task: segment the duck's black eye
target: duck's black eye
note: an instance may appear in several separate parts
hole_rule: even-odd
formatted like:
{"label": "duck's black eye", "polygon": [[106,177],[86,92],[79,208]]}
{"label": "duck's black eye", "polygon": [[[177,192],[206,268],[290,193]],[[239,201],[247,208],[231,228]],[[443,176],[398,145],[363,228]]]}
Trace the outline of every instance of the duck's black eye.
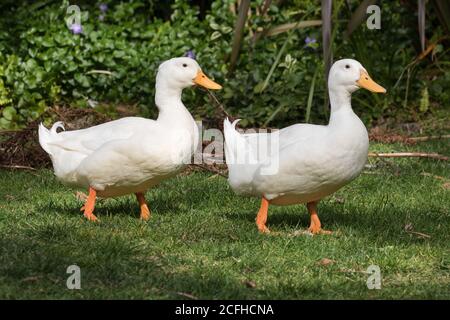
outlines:
{"label": "duck's black eye", "polygon": [[185,63],[184,62],[183,67],[187,67],[187,64]]}
{"label": "duck's black eye", "polygon": [[346,64],[348,65],[345,65],[345,68],[348,69],[350,68],[350,65]]}

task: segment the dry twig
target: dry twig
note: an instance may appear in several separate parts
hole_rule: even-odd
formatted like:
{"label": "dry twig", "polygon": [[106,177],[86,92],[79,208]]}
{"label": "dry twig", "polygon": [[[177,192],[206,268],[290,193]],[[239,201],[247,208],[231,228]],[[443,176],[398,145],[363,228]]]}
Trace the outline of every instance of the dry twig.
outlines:
{"label": "dry twig", "polygon": [[450,135],[439,135],[435,136],[431,136],[413,137],[408,137],[407,140],[416,142],[420,142],[432,140],[441,139],[446,139],[450,138]]}
{"label": "dry twig", "polygon": [[12,169],[19,169],[35,171],[38,170],[34,168],[29,166],[15,165],[0,165],[1,168]]}
{"label": "dry twig", "polygon": [[435,153],[412,152],[408,152],[388,153],[378,153],[372,152],[368,154],[369,157],[390,158],[412,157],[429,158],[446,161],[450,160],[449,159],[449,157]]}

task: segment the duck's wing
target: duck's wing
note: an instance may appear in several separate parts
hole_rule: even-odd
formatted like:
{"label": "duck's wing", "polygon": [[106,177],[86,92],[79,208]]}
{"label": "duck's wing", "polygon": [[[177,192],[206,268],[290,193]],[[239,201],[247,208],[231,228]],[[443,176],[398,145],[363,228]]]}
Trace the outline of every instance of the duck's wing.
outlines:
{"label": "duck's wing", "polygon": [[135,133],[143,132],[145,130],[146,135],[151,135],[153,130],[158,127],[155,121],[142,118],[133,117],[129,117],[80,130],[57,132],[58,127],[63,127],[61,122],[55,123],[51,129],[47,129],[41,124],[39,127],[39,141],[42,147],[50,156],[53,166],[55,174],[61,181],[69,185],[84,186],[78,179],[77,168],[83,160],[104,145],[112,141],[128,139]]}
{"label": "duck's wing", "polygon": [[226,161],[229,171],[228,181],[235,193],[252,195],[256,192],[254,180],[256,171],[261,171],[261,166],[263,166],[270,171],[273,165],[277,165],[280,151],[295,143],[300,144],[309,140],[319,132],[323,126],[318,126],[306,124],[299,124],[271,132],[250,132],[240,133],[235,129],[238,120],[230,123],[227,118],[224,122],[225,147]]}
{"label": "duck's wing", "polygon": [[145,145],[142,144],[141,135],[132,136],[127,139],[119,139],[107,142],[84,159],[76,169],[77,180],[82,182],[82,184],[91,186],[97,190],[104,190],[106,187],[114,185],[115,188],[136,186],[149,180],[155,178],[168,175],[174,171],[174,165],[171,160],[172,152],[171,148],[167,148],[167,142],[161,139],[161,135],[146,136]]}
{"label": "duck's wing", "polygon": [[326,126],[312,125],[296,125],[291,127],[283,133],[280,133],[280,147],[278,153],[272,153],[261,165],[255,172],[253,181],[254,187],[258,194],[264,194],[269,200],[283,194],[293,192],[301,193],[303,189],[306,192],[312,192],[322,184],[322,179],[326,180],[330,177],[323,176],[322,172],[317,172],[324,168],[330,166],[333,162],[331,155],[327,150],[329,147],[327,136],[329,133]]}
{"label": "duck's wing", "polygon": [[[260,150],[260,152],[264,153],[269,157],[274,152],[278,151],[293,143],[301,143],[302,141],[306,142],[323,133],[326,126],[309,124],[296,124],[279,130],[275,130],[265,133],[258,132],[256,133],[247,133],[242,135],[248,142],[254,150]],[[268,148],[268,151],[265,153],[265,146],[270,146],[272,145],[278,148]],[[261,159],[263,162],[265,159]]]}
{"label": "duck's wing", "polygon": [[145,130],[151,131],[151,127],[156,125],[156,121],[137,117],[128,117],[84,129],[71,131],[64,131],[56,134],[52,140],[47,142],[49,149],[61,149],[67,151],[77,152],[86,155],[88,155],[99,148],[106,143],[116,140],[127,139],[137,132]]}
{"label": "duck's wing", "polygon": [[225,123],[224,129],[227,147],[226,152],[227,159],[232,158],[234,162],[227,161],[229,169],[229,183],[234,191],[241,194],[260,194],[261,187],[270,189],[272,183],[274,184],[273,189],[277,189],[292,188],[288,185],[294,174],[299,178],[298,171],[304,170],[315,149],[321,147],[321,142],[328,131],[325,126],[306,124],[298,124],[268,133],[249,133],[239,134],[229,122]]}

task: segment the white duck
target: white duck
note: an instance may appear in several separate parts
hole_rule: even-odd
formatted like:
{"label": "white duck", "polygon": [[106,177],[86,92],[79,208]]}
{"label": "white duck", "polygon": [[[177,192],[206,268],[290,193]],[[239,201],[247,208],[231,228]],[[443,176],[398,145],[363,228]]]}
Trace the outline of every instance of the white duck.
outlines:
{"label": "white duck", "polygon": [[351,93],[362,87],[373,92],[386,93],[385,89],[372,80],[363,66],[357,61],[350,59],[343,59],[334,63],[329,73],[328,84],[331,108],[329,125],[296,124],[272,133],[254,133],[240,134],[235,128],[237,121],[232,124],[226,119],[224,123],[224,132],[226,144],[225,151],[229,172],[229,184],[236,193],[246,195],[262,197],[262,203],[255,221],[260,232],[269,232],[266,223],[269,204],[284,205],[306,203],[311,219],[309,230],[313,234],[330,232],[321,229],[321,224],[317,214],[317,203],[323,198],[333,193],[359,175],[367,160],[369,142],[367,131],[363,123],[353,111],[351,105]]}
{"label": "white duck", "polygon": [[39,128],[39,142],[43,149],[49,154],[52,161],[55,174],[63,183],[74,186],[89,188],[89,195],[82,209],[86,218],[93,221],[98,220],[93,213],[96,197],[112,197],[135,193],[141,209],[140,218],[146,220],[150,218],[150,211],[144,197],[146,190],[163,180],[176,174],[185,164],[189,163],[192,153],[196,148],[198,137],[198,128],[193,118],[181,101],[182,90],[195,84],[211,89],[221,89],[220,85],[207,78],[196,61],[186,57],[169,59],[160,65],[156,78],[155,102],[159,110],[159,117],[155,120],[136,117],[128,117],[80,130],[57,132],[58,127],[63,127],[61,122],[55,123],[49,131],[41,124]]}

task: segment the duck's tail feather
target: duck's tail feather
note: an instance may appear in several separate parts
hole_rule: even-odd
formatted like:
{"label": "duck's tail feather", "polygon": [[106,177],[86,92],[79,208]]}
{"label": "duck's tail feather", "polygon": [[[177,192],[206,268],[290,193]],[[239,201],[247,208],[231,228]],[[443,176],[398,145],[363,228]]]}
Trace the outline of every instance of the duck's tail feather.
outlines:
{"label": "duck's tail feather", "polygon": [[228,180],[230,185],[235,192],[242,194],[246,194],[251,193],[253,177],[255,171],[258,165],[251,146],[245,137],[236,130],[236,126],[240,119],[235,120],[232,124],[227,117],[224,122],[225,151],[226,161],[229,173]]}
{"label": "duck's tail feather", "polygon": [[57,139],[58,134],[57,129],[61,127],[64,131],[65,129],[63,123],[60,121],[54,123],[50,130],[45,127],[41,122],[38,130],[39,142],[41,146],[48,154],[52,156],[53,154],[51,149],[52,148],[48,145],[53,142]]}
{"label": "duck's tail feather", "polygon": [[231,164],[233,163],[232,159],[234,159],[236,155],[235,154],[235,148],[237,140],[239,140],[240,136],[239,132],[236,131],[236,127],[237,123],[242,119],[237,119],[231,123],[227,117],[224,121],[224,127],[225,149],[226,163]]}

